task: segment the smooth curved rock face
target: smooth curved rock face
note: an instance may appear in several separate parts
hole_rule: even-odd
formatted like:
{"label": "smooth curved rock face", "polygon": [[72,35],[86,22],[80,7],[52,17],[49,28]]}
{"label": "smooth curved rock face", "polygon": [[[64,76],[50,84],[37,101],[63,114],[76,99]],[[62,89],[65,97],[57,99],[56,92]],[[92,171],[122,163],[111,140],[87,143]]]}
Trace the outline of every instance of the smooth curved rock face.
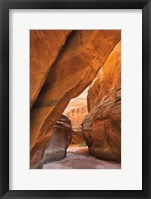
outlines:
{"label": "smooth curved rock face", "polygon": [[64,110],[70,100],[71,99],[77,97],[92,81],[104,63],[116,44],[120,41],[120,30],[108,30],[88,31],[82,30],[84,31],[73,31],[70,36],[63,49],[57,58],[55,63],[49,73],[46,80],[44,85],[31,111],[31,129],[30,133],[31,158],[36,147],[38,149],[46,144],[50,136],[50,130]]}
{"label": "smooth curved rock face", "polygon": [[72,125],[72,139],[71,143],[76,144],[78,144],[84,142],[84,139],[82,133],[82,124],[84,117],[88,114],[87,107],[87,99],[85,98],[78,98],[71,100],[65,110],[66,111],[64,111],[71,121]]}
{"label": "smooth curved rock face", "polygon": [[49,163],[50,162],[57,161],[63,159],[66,155],[66,151],[71,141],[72,135],[72,130],[71,123],[70,119],[66,116],[65,115],[61,115],[61,116],[54,126],[53,127],[51,138],[49,140],[44,150],[43,149],[39,150],[39,156],[36,155],[34,158],[34,155],[31,161],[31,168],[42,168],[43,164]]}
{"label": "smooth curved rock face", "polygon": [[109,160],[113,160],[120,161],[121,157],[121,50],[120,43],[118,43],[108,58],[104,65],[99,72],[97,76],[92,83],[88,92],[88,99],[90,112],[85,118],[83,122],[83,134],[86,142],[89,148],[91,154],[102,159]]}
{"label": "smooth curved rock face", "polygon": [[38,95],[41,88],[46,78],[48,73],[58,54],[60,50],[64,44],[68,35],[69,35],[71,31],[67,30],[31,30],[30,33],[30,106],[32,107],[33,104]]}

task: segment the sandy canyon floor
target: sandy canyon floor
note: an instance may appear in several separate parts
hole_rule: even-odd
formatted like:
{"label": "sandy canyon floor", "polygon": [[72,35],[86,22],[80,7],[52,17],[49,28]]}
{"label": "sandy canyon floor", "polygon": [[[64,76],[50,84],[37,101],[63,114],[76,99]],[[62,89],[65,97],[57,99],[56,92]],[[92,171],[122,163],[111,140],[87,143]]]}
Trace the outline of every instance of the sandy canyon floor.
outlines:
{"label": "sandy canyon floor", "polygon": [[62,160],[49,163],[45,164],[43,167],[43,169],[119,169],[121,168],[121,164],[116,162],[107,161],[101,160],[92,156],[88,153],[88,147],[81,147],[78,145],[70,145],[67,150],[67,154],[65,158]]}

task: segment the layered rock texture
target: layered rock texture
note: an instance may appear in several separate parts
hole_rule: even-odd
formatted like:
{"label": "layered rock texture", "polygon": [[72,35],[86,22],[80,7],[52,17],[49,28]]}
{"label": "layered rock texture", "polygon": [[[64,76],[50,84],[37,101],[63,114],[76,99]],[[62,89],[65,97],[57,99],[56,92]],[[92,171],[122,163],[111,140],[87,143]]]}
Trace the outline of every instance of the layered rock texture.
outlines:
{"label": "layered rock texture", "polygon": [[83,134],[86,142],[89,148],[90,153],[95,156],[102,159],[109,160],[113,160],[120,161],[121,157],[121,53],[121,47],[119,42],[111,53],[107,59],[105,63],[90,86],[88,93],[88,103],[89,113],[85,118],[83,122]]}
{"label": "layered rock texture", "polygon": [[69,30],[44,30],[46,31],[40,30],[31,30],[30,33],[30,106],[32,107],[33,104],[38,95],[41,88],[46,78],[48,73],[52,66],[60,50],[64,44],[68,35],[69,35],[71,31]]}
{"label": "layered rock texture", "polygon": [[76,98],[76,99],[71,101],[68,105],[64,112],[65,112],[70,119],[72,124],[72,139],[71,143],[78,144],[84,142],[83,136],[82,133],[82,123],[84,118],[87,114],[88,113],[87,108],[87,102],[86,98]]}
{"label": "layered rock texture", "polygon": [[61,115],[59,119],[53,127],[52,132],[52,134],[49,140],[46,145],[45,149],[43,150],[42,148],[39,152],[39,155],[37,152],[36,154],[35,158],[34,156],[31,162],[31,168],[42,168],[44,164],[51,162],[56,161],[63,159],[66,155],[66,150],[69,145],[71,141],[72,135],[72,130],[71,123],[70,119],[66,116],[65,115]]}
{"label": "layered rock texture", "polygon": [[[113,50],[115,46],[120,40],[120,30],[98,30],[94,31],[82,30],[83,31],[77,30],[79,31],[74,31],[70,34],[70,38],[67,41],[48,74],[45,82],[38,97],[35,102],[31,110],[31,118],[30,139],[31,159],[34,154],[36,150],[39,150],[43,148],[49,140],[51,133],[50,133],[53,126],[63,112],[69,101],[73,98],[77,97],[93,80],[100,69],[104,64],[109,55]],[[45,63],[45,58],[48,57],[44,54],[41,63]],[[36,87],[34,90],[36,91]],[[38,63],[38,57],[37,60]]]}

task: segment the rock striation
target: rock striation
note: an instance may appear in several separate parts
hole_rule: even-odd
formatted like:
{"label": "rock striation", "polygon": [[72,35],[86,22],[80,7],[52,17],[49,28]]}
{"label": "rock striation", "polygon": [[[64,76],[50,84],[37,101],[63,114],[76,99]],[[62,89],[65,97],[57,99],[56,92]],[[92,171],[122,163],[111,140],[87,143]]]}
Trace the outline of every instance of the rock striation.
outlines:
{"label": "rock striation", "polygon": [[60,50],[64,44],[67,38],[71,31],[69,30],[31,30],[30,33],[30,104],[31,108],[33,104],[34,103],[45,80],[49,71],[51,68]]}
{"label": "rock striation", "polygon": [[93,80],[96,75],[105,62],[107,58],[116,45],[120,40],[120,30],[98,30],[94,31],[82,30],[83,31],[77,30],[79,31],[73,31],[70,36],[58,57],[53,66],[49,72],[44,85],[42,88],[40,93],[31,110],[30,139],[31,158],[34,154],[35,148],[38,150],[45,146],[50,136],[50,130],[53,126],[61,114],[62,114],[70,99],[77,97]]}
{"label": "rock striation", "polygon": [[43,149],[39,151],[39,156],[36,155],[31,161],[31,168],[38,168],[38,169],[42,168],[44,164],[51,162],[56,161],[63,159],[66,155],[66,151],[71,141],[72,135],[72,130],[71,123],[70,119],[66,116],[65,115],[61,115],[59,119],[53,127],[52,132],[52,134],[44,150]]}
{"label": "rock striation", "polygon": [[111,53],[103,66],[90,86],[88,93],[88,101],[89,113],[85,118],[83,122],[83,135],[88,146],[91,154],[99,158],[107,160],[113,160],[120,161],[121,157],[121,47],[119,42]]}
{"label": "rock striation", "polygon": [[83,136],[82,133],[82,123],[84,118],[87,114],[88,113],[87,108],[87,99],[85,98],[76,98],[72,100],[71,100],[65,110],[66,115],[70,118],[72,125],[72,139],[71,143],[76,144],[78,144],[84,142]]}

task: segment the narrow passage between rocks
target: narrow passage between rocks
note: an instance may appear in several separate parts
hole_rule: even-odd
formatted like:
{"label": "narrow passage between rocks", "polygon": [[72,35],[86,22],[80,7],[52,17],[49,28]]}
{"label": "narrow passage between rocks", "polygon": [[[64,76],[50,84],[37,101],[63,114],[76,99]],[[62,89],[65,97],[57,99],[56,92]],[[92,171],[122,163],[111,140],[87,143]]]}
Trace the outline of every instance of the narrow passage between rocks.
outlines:
{"label": "narrow passage between rocks", "polygon": [[43,169],[120,169],[120,163],[116,162],[102,160],[90,155],[88,151],[88,147],[84,146],[85,147],[82,147],[76,144],[71,144],[67,150],[67,154],[65,158],[59,161],[57,161],[45,164],[43,167]]}

